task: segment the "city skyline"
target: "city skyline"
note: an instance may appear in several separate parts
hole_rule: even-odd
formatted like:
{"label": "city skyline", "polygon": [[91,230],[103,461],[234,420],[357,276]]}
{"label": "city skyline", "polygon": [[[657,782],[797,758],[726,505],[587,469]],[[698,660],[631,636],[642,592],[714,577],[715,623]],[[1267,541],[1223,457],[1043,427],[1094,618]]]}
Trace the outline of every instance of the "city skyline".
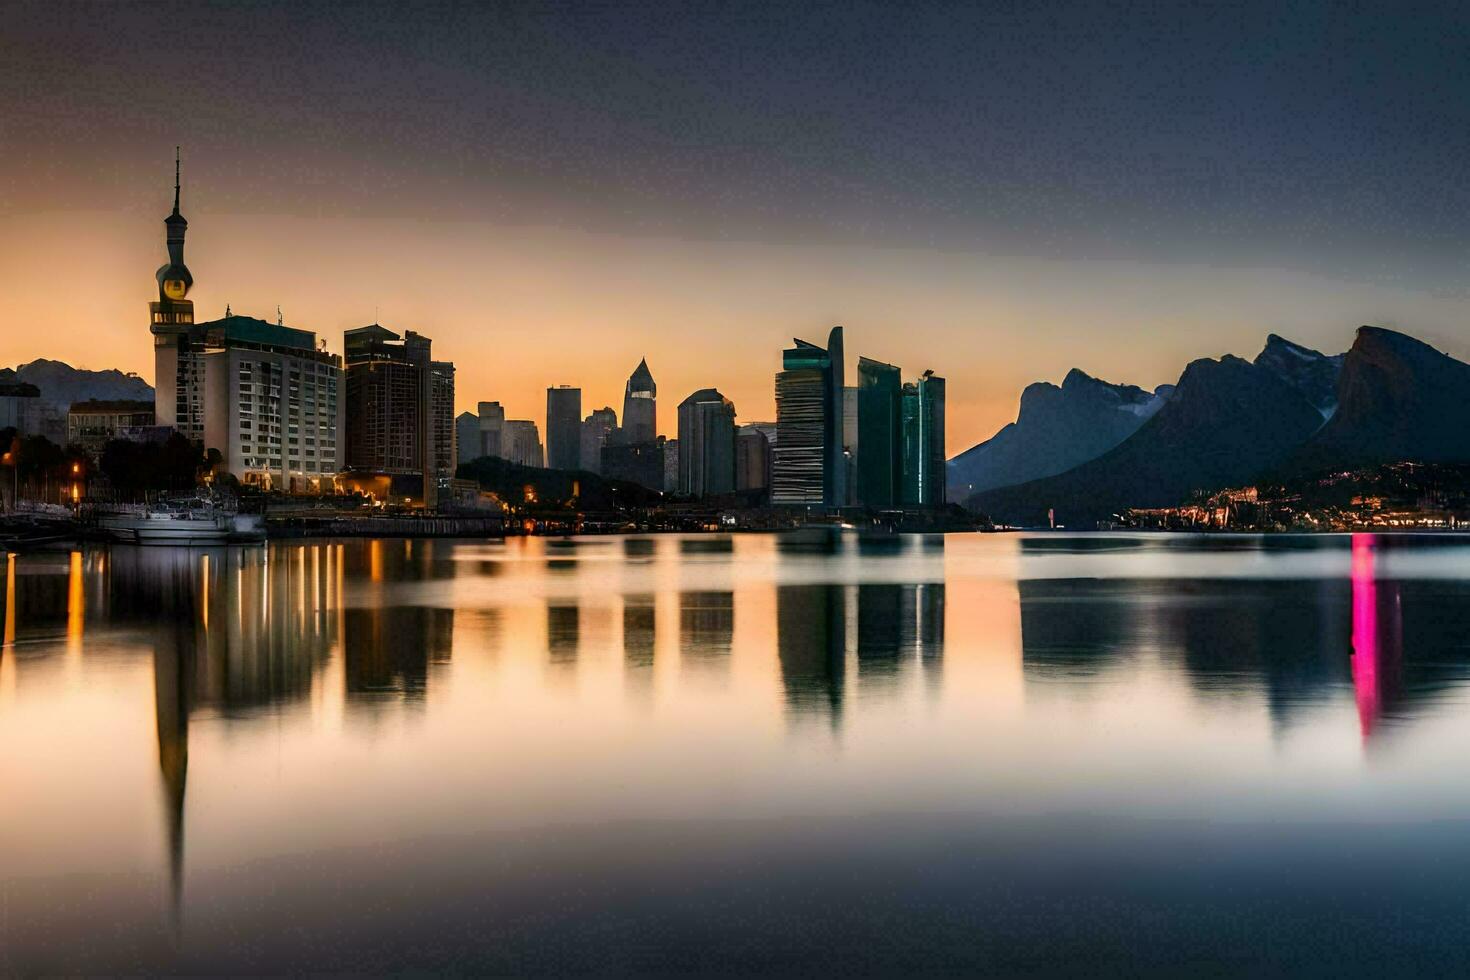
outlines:
{"label": "city skyline", "polygon": [[[1010,422],[1022,387],[1078,367],[1097,377],[1154,388],[1194,356],[1253,353],[1258,336],[1273,331],[1327,350],[1363,321],[1405,328],[1462,356],[1464,213],[1450,161],[1460,158],[1464,84],[1448,75],[1458,23],[1444,17],[1336,20],[1298,11],[1097,12],[813,10],[752,9],[695,33],[644,8],[502,12],[503,19],[438,7],[409,18],[389,7],[300,11],[265,3],[202,20],[165,5],[15,9],[5,51],[16,84],[0,87],[7,141],[26,148],[0,162],[0,280],[16,324],[47,322],[47,337],[10,329],[0,341],[0,364],[46,357],[152,375],[129,326],[155,255],[157,214],[167,210],[167,152],[183,144],[194,264],[210,270],[193,293],[203,320],[233,309],[270,320],[279,304],[289,322],[328,338],[373,321],[432,335],[459,363],[459,412],[488,397],[527,418],[549,384],[577,383],[590,404],[616,406],[628,366],[645,357],[672,394],[716,385],[753,420],[774,417],[769,381],[779,343],[843,323],[868,357],[942,371],[950,380],[949,456]],[[147,43],[114,51],[111,39],[149,37],[166,20],[190,24],[180,42],[211,57],[156,59]],[[562,351],[563,370],[536,372],[540,344]],[[1278,56],[1262,61],[1242,53],[1269,30]],[[1037,39],[1035,59],[1006,49],[1016,36]],[[48,285],[61,277],[77,286],[63,305]],[[1412,50],[1417,76],[1387,71]],[[907,39],[875,51],[867,35]],[[830,37],[808,52],[792,38]],[[63,69],[42,54],[72,51]]]}

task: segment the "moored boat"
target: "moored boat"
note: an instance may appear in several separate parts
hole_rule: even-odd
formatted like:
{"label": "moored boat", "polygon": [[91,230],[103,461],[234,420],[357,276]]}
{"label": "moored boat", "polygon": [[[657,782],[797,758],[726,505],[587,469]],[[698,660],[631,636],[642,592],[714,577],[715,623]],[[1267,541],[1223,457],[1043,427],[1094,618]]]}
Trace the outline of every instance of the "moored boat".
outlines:
{"label": "moored boat", "polygon": [[262,541],[265,537],[263,517],[257,514],[241,514],[221,509],[208,500],[150,505],[136,511],[104,515],[99,520],[99,526],[115,541],[145,545],[215,545],[236,542]]}

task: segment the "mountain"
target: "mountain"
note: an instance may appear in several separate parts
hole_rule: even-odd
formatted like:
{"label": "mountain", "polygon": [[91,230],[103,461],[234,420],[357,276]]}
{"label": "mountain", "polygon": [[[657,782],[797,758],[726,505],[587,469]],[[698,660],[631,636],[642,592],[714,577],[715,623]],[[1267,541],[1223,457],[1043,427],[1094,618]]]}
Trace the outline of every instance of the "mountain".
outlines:
{"label": "mountain", "polygon": [[993,436],[950,460],[946,469],[950,498],[958,501],[974,493],[1057,474],[1103,454],[1133,434],[1164,402],[1174,386],[1161,386],[1152,393],[1133,385],[1112,384],[1092,377],[1075,368],[1066,375],[1060,387],[1047,382],[1036,382],[1023,389],[1017,421],[1005,426]]}
{"label": "mountain", "polygon": [[19,365],[16,369],[0,369],[0,383],[19,381],[35,385],[40,391],[41,400],[49,406],[59,408],[63,413],[73,402],[91,399],[153,401],[154,389],[136,375],[124,373],[115,369],[98,371],[78,369],[59,361],[39,359]]}
{"label": "mountain", "polygon": [[1102,456],[1055,476],[976,494],[967,503],[999,522],[1034,526],[1046,523],[1048,508],[1055,508],[1057,523],[1081,527],[1105,519],[1127,507],[1169,506],[1183,501],[1194,489],[1212,489],[1245,483],[1286,459],[1323,424],[1321,411],[1293,384],[1268,367],[1228,355],[1218,360],[1200,359],[1188,365],[1171,396],[1136,432]]}
{"label": "mountain", "polygon": [[1362,326],[1343,362],[1337,388],[1338,408],[1329,421],[1281,467],[1281,472],[1301,474],[1328,469],[1340,469],[1406,460],[1430,462],[1470,462],[1470,366],[1406,335],[1374,326]]}
{"label": "mountain", "polygon": [[1324,419],[1330,419],[1337,407],[1337,382],[1346,354],[1329,355],[1301,346],[1272,333],[1268,337],[1265,347],[1253,362],[1257,366],[1267,369],[1296,388],[1322,415]]}

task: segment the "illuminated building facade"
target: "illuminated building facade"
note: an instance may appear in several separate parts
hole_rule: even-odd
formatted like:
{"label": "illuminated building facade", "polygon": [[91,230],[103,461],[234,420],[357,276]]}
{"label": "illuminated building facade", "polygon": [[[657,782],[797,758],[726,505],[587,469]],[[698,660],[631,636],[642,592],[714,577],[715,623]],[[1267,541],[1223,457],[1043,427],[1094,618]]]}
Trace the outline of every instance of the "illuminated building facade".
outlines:
{"label": "illuminated building facade", "polygon": [[180,185],[177,160],[174,210],[165,220],[169,261],[156,272],[160,298],[149,306],[155,350],[155,413],[157,424],[171,426],[201,446],[221,452],[224,468],[243,483],[302,492],[328,489],[341,465],[338,443],[344,405],[340,398],[342,359],[319,348],[314,333],[227,312],[223,319],[196,324],[192,302],[186,298],[194,280],[183,260],[187,222],[179,212]]}

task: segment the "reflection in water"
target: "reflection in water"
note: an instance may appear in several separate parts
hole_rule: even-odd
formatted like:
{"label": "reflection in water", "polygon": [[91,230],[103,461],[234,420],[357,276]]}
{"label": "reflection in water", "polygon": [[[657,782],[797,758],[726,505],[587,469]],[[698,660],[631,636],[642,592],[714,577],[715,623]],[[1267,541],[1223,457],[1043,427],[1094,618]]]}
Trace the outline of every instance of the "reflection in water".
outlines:
{"label": "reflection in water", "polygon": [[1352,538],[1352,647],[1351,668],[1363,737],[1368,739],[1388,704],[1399,697],[1402,666],[1402,619],[1398,583],[1390,581],[1378,583],[1375,565],[1375,537],[1370,534],[1355,534]]}
{"label": "reflection in water", "polygon": [[[538,543],[367,541],[198,550],[118,548],[7,557],[1,607],[0,710],[6,793],[87,822],[55,836],[23,807],[0,814],[0,853],[44,855],[21,874],[0,869],[0,889],[38,973],[108,939],[45,935],[27,880],[55,889],[93,870],[67,846],[95,838],[128,861],[146,837],[149,894],[167,882],[177,943],[162,960],[88,962],[151,972],[257,968],[403,966],[446,936],[480,935],[490,894],[515,926],[486,935],[482,973],[584,965],[526,951],[616,947],[627,930],[571,931],[558,913],[596,889],[640,896],[635,918],[656,914],[706,941],[715,915],[724,928],[769,909],[790,920],[789,860],[771,877],[771,854],[811,856],[803,882],[841,881],[863,908],[898,895],[881,913],[914,934],[940,934],[938,961],[911,950],[902,965],[960,962],[977,920],[998,922],[987,943],[1012,942],[1017,920],[975,895],[1034,896],[1021,913],[1028,952],[1036,929],[1090,951],[1142,920],[1168,925],[1179,908],[1206,903],[1212,919],[1247,914],[1220,895],[1279,897],[1271,871],[1299,859],[1299,850],[1270,851],[1272,836],[1298,826],[1326,857],[1294,880],[1327,880],[1341,855],[1333,821],[1362,812],[1391,828],[1464,812],[1466,791],[1422,754],[1457,744],[1470,677],[1470,588],[1456,551],[1425,563],[1423,545],[1367,536],[1336,542],[1194,543],[1184,538],[846,537],[828,530],[793,536]],[[1439,867],[1448,833],[1436,849],[1404,833],[1388,856],[1368,852],[1348,877]],[[66,899],[106,923],[125,907],[88,881]],[[775,962],[809,938],[762,919],[754,943],[776,942]],[[924,864],[944,881],[914,878],[912,842],[934,836],[937,856]],[[824,918],[814,927],[823,941],[871,926],[871,920]],[[122,739],[67,755],[106,716]],[[143,810],[84,806],[111,791],[148,798]],[[1208,930],[1167,928],[1173,951],[1211,940]],[[1324,560],[1286,576],[1272,562],[1292,552]],[[823,891],[807,907],[845,915],[842,897]],[[1091,904],[1055,911],[1059,882]],[[914,908],[958,908],[956,919],[913,920]],[[414,725],[339,723],[390,718],[407,702]],[[468,744],[514,745],[513,752],[444,752]],[[1187,862],[1220,853],[1246,857],[1225,867]],[[996,812],[1013,805],[1026,816],[1016,833]],[[396,887],[415,896],[411,914],[391,898]],[[29,731],[63,732],[15,750]],[[1090,915],[1123,909],[1088,935]],[[322,950],[362,950],[350,963]]]}
{"label": "reflection in water", "polygon": [[580,610],[575,601],[555,600],[547,603],[547,645],[550,663],[564,665],[574,663],[577,657],[580,637]]}
{"label": "reflection in water", "polygon": [[699,661],[728,663],[734,626],[734,593],[726,591],[684,591],[679,595],[680,625],[680,647],[682,659],[687,662]]}
{"label": "reflection in water", "polygon": [[777,645],[781,676],[787,702],[796,713],[819,715],[825,711],[834,729],[840,726],[843,702],[846,644],[846,613],[844,587],[835,585],[783,585],[777,587]]}

